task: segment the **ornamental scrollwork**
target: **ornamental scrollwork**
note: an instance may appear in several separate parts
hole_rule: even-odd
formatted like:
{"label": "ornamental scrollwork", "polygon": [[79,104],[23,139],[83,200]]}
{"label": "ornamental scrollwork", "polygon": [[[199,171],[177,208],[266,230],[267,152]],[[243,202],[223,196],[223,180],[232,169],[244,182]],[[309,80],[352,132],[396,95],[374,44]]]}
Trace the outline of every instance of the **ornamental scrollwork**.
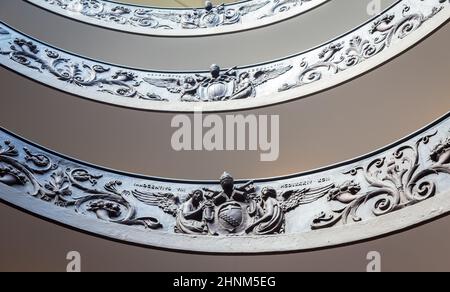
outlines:
{"label": "ornamental scrollwork", "polygon": [[256,88],[270,80],[275,79],[292,69],[292,66],[287,66],[276,68],[265,69],[259,70],[253,73],[246,71],[239,73],[235,67],[222,72],[218,65],[213,64],[210,69],[210,75],[206,76],[198,74],[194,76],[188,76],[183,79],[171,78],[164,79],[158,78],[144,78],[145,82],[157,87],[165,88],[168,92],[179,94],[180,101],[197,102],[201,101],[208,102],[232,100],[245,99],[256,96]]}
{"label": "ornamental scrollwork", "polygon": [[286,83],[281,86],[279,91],[285,91],[290,89],[299,87],[322,80],[326,76],[332,76],[355,66],[379,54],[391,46],[394,40],[402,40],[419,28],[426,22],[443,10],[445,6],[435,6],[429,14],[425,15],[423,13],[412,11],[411,5],[404,5],[401,14],[387,13],[373,22],[367,33],[361,34],[355,33],[355,35],[347,41],[339,41],[333,42],[321,49],[316,59],[312,62],[305,57],[300,63],[300,72],[295,83]]}
{"label": "ornamental scrollwork", "polygon": [[260,1],[252,1],[238,8],[231,8],[224,4],[214,6],[211,1],[205,1],[205,7],[200,9],[195,9],[181,13],[172,11],[167,13],[161,12],[154,14],[159,18],[166,19],[171,21],[180,25],[182,29],[202,29],[222,26],[226,26],[239,23],[242,21],[242,17],[250,13],[259,10],[267,5],[272,1],[268,0],[264,0]]}
{"label": "ornamental scrollwork", "polygon": [[81,15],[108,23],[116,23],[122,25],[138,26],[153,29],[172,29],[172,27],[168,25],[163,25],[158,21],[158,17],[152,13],[152,10],[146,9],[133,9],[133,7],[128,5],[116,5],[100,0],[43,0],[49,5],[55,6],[70,13],[80,14]]}
{"label": "ornamental scrollwork", "polygon": [[219,236],[220,235],[243,235],[247,234],[262,235],[284,233],[285,214],[298,207],[315,201],[326,195],[328,190],[332,188],[332,184],[312,189],[296,189],[280,193],[272,187],[268,186],[258,191],[252,181],[236,187],[233,177],[225,172],[220,179],[220,189],[216,190],[205,188],[196,190],[182,198],[178,197],[171,193],[157,193],[137,191],[133,191],[133,196],[146,205],[159,207],[167,213],[175,217],[176,223],[174,231],[178,233]]}
{"label": "ornamental scrollwork", "polygon": [[209,28],[221,28],[224,32],[242,30],[241,25],[248,27],[258,27],[260,19],[269,19],[274,16],[286,14],[286,17],[305,12],[310,9],[317,7],[327,0],[257,0],[243,1],[242,3],[213,5],[211,1],[205,1],[204,7],[200,8],[171,9],[119,4],[103,0],[28,0],[36,5],[79,20],[87,20],[96,24],[106,26],[111,23],[123,30],[151,34],[159,34],[163,35],[175,30],[188,35],[192,33],[208,33]]}
{"label": "ornamental scrollwork", "polygon": [[[437,132],[421,137],[414,145],[405,145],[400,147],[390,155],[373,160],[366,167],[358,166],[343,174],[355,177],[362,175],[362,181],[357,183],[353,180],[331,191],[328,197],[328,201],[339,203],[335,210],[321,212],[313,221],[311,229],[320,229],[334,226],[339,223],[344,225],[353,222],[359,222],[366,219],[357,213],[364,207],[369,207],[371,213],[375,216],[381,216],[424,201],[436,195],[437,189],[436,182],[431,178],[441,174],[450,175],[450,138],[448,137],[436,144],[427,157],[432,163],[428,165],[423,165],[420,148],[429,143],[431,138],[435,136]],[[367,191],[363,191],[361,184],[367,184]]]}
{"label": "ornamental scrollwork", "polygon": [[[58,156],[4,132],[0,131],[0,183],[18,191],[15,196],[23,195],[48,206],[49,210],[56,208],[67,210],[92,221],[131,227],[130,235],[136,228],[151,236],[151,229],[174,235],[188,235],[195,239],[213,237],[230,238],[236,237],[251,238],[265,238],[270,235],[300,235],[313,233],[318,229],[329,229],[377,220],[405,209],[447,195],[450,187],[450,117],[445,121],[382,151],[358,160],[305,175],[301,174],[264,180],[235,181],[232,175],[225,172],[217,182],[195,182],[148,178],[107,170]],[[0,194],[3,199],[15,201],[6,195]]]}
{"label": "ornamental scrollwork", "polygon": [[[402,0],[380,15],[353,31],[331,42],[312,50],[285,59],[247,67],[234,67],[222,70],[218,65],[212,65],[209,70],[195,73],[147,71],[127,68],[95,61],[73,55],[40,43],[0,24],[0,58],[1,64],[31,78],[67,92],[103,102],[142,109],[177,111],[193,111],[192,103],[204,103],[204,111],[239,109],[270,104],[304,96],[329,87],[365,72],[374,66],[387,60],[382,54],[390,57],[401,52],[406,46],[401,45],[402,41],[414,40],[426,35],[440,24],[450,12],[450,2],[438,0],[421,1],[417,0]],[[296,3],[288,1],[277,1],[281,6]],[[342,72],[355,70],[346,74]],[[432,21],[437,17],[440,21]],[[417,32],[418,36],[412,37]],[[317,86],[307,87],[313,84]]]}

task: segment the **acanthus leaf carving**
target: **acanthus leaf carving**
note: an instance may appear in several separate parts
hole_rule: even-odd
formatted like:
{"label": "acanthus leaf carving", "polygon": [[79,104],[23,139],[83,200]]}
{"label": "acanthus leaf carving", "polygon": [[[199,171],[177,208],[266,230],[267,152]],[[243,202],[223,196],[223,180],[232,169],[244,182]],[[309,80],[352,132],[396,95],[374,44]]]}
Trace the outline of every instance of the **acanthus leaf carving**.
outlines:
{"label": "acanthus leaf carving", "polygon": [[[218,65],[212,66],[209,71],[185,72],[168,72],[134,69],[94,61],[55,49],[31,39],[9,28],[5,24],[0,26],[9,33],[7,38],[0,38],[0,56],[3,65],[31,78],[67,92],[100,101],[134,108],[169,111],[193,111],[192,101],[204,103],[203,111],[215,111],[250,108],[303,97],[344,82],[369,70],[404,51],[406,47],[411,46],[441,24],[449,12],[450,2],[438,0],[421,1],[417,0],[402,0],[365,24],[335,40],[311,50],[283,59],[246,67],[235,67],[222,71]],[[281,6],[296,3],[289,1],[277,1]]]}

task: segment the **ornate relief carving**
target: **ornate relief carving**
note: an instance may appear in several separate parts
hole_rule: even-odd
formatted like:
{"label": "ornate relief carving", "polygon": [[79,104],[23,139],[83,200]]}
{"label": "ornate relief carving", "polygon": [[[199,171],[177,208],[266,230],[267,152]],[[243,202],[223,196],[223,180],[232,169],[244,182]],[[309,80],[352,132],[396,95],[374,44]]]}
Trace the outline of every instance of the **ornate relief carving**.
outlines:
{"label": "ornate relief carving", "polygon": [[401,14],[387,13],[380,18],[374,21],[366,36],[356,34],[346,42],[341,40],[334,42],[323,48],[313,62],[307,59],[303,59],[300,65],[301,70],[295,83],[291,84],[286,83],[280,88],[280,92],[322,80],[325,75],[333,75],[346,70],[357,65],[389,48],[394,40],[399,40],[403,39],[420,27],[444,8],[443,6],[436,6],[432,8],[431,12],[426,15],[420,12],[411,11],[411,6],[405,4]]}
{"label": "ornate relief carving", "polygon": [[[126,31],[146,34],[167,35],[189,35],[219,33],[237,31],[261,26],[303,13],[318,6],[328,0],[251,0],[233,4],[224,4],[215,6],[209,1],[205,1],[205,6],[201,8],[189,9],[173,9],[119,4],[104,0],[28,0],[29,2],[54,12],[79,20],[111,28],[111,24],[114,28]],[[212,32],[211,28],[220,28]]]}
{"label": "ornate relief carving", "polygon": [[103,175],[94,175],[84,168],[71,169],[59,164],[53,164],[50,157],[42,153],[33,153],[24,146],[23,153],[19,153],[16,147],[10,140],[4,142],[5,147],[0,147],[0,182],[12,186],[29,186],[28,193],[32,196],[61,207],[72,208],[77,212],[84,213],[90,212],[95,214],[99,219],[127,225],[142,225],[148,228],[157,229],[161,227],[157,219],[150,217],[135,218],[135,208],[125,198],[130,193],[117,191],[122,182],[114,181],[106,183],[102,190],[95,188]]}
{"label": "ornate relief carving", "polygon": [[[65,91],[95,100],[141,109],[176,111],[193,111],[192,102],[203,103],[202,107],[203,111],[229,110],[247,108],[270,104],[304,96],[343,82],[368,70],[401,52],[450,18],[450,2],[438,0],[421,1],[417,0],[403,0],[366,24],[332,42],[320,47],[286,59],[260,65],[222,70],[216,65],[212,66],[209,72],[187,73],[167,73],[130,69],[89,60],[69,54],[40,43],[12,30],[5,25],[0,24],[0,56],[1,64],[36,80]],[[296,2],[279,0],[278,4],[291,5]],[[339,74],[350,69],[351,73]]]}
{"label": "ornate relief carving", "polygon": [[345,185],[337,190],[329,197],[329,201],[337,201],[341,203],[340,207],[329,212],[321,212],[313,222],[313,230],[332,226],[339,222],[345,223],[362,221],[364,219],[358,215],[358,210],[365,205],[370,205],[371,212],[376,216],[380,216],[406,207],[420,202],[436,195],[436,184],[431,178],[440,174],[450,174],[450,158],[449,137],[445,138],[444,142],[439,142],[429,156],[433,164],[426,166],[422,165],[419,148],[423,145],[427,145],[437,132],[418,139],[414,146],[410,145],[401,146],[389,156],[385,156],[374,160],[365,167],[359,166],[344,173],[355,177],[362,173],[365,181],[368,185],[366,193],[361,192],[361,187],[353,182],[349,185]]}
{"label": "ornate relief carving", "polygon": [[205,1],[205,7],[201,9],[197,9],[181,12],[172,11],[164,13],[156,13],[157,17],[169,20],[180,25],[184,29],[202,29],[235,24],[242,22],[242,17],[250,13],[257,11],[270,3],[270,0],[265,0],[261,1],[249,1],[238,8],[232,8],[227,5],[223,4],[215,6],[209,1]]}
{"label": "ornate relief carving", "polygon": [[[126,239],[133,241],[133,230],[140,229],[152,236],[151,229],[158,229],[165,234],[194,236],[196,240],[205,237],[229,238],[231,244],[235,238],[258,238],[267,235],[303,235],[319,229],[331,229],[343,226],[356,225],[360,222],[369,222],[439,196],[450,189],[450,118],[447,119],[417,135],[378,154],[340,166],[308,175],[300,175],[263,181],[235,182],[231,175],[225,172],[218,183],[195,183],[179,181],[147,179],[125,174],[115,173],[57,156],[21,140],[5,132],[0,132],[0,183],[10,186],[24,195],[46,203],[49,212],[54,208],[67,210],[91,220],[94,225],[96,220],[129,227]],[[14,202],[14,198],[3,194],[1,198]],[[88,231],[90,226],[82,226]]]}
{"label": "ornate relief carving", "polygon": [[180,233],[195,234],[222,235],[237,234],[235,235],[250,234],[260,235],[284,233],[285,214],[301,205],[313,202],[323,197],[333,185],[329,185],[314,189],[295,189],[280,194],[272,187],[264,187],[259,193],[251,181],[239,187],[235,186],[233,177],[225,172],[220,179],[221,190],[211,190],[206,188],[195,190],[182,199],[171,193],[162,194],[146,192],[134,191],[133,195],[140,201],[151,206],[157,206],[176,218],[175,231]]}
{"label": "ornate relief carving", "polygon": [[180,101],[219,101],[243,99],[256,96],[256,87],[280,76],[291,70],[292,66],[288,66],[272,69],[264,69],[251,73],[244,71],[239,74],[235,67],[223,72],[218,65],[213,64],[210,69],[210,76],[197,75],[193,77],[190,76],[183,79],[169,78],[171,79],[149,78],[144,78],[145,81],[151,85],[167,89],[170,93],[180,93]]}
{"label": "ornate relief carving", "polygon": [[149,93],[144,94],[136,90],[142,81],[137,80],[137,75],[130,71],[118,70],[111,73],[111,68],[99,64],[89,65],[81,61],[64,57],[58,52],[49,48],[45,48],[43,53],[35,42],[20,38],[16,38],[9,43],[9,49],[0,49],[0,54],[8,56],[14,62],[43,74],[49,74],[61,82],[73,85],[77,87],[96,87],[98,92],[102,92],[123,97],[135,98],[147,100],[157,100],[162,101],[162,97]]}
{"label": "ornate relief carving", "polygon": [[310,0],[275,0],[269,11],[267,13],[260,17],[260,19],[273,16],[274,15],[281,13],[286,12],[299,7],[303,5],[304,3],[312,1]]}
{"label": "ornate relief carving", "polygon": [[[450,113],[446,119],[415,136],[377,154],[312,174],[242,182],[236,182],[230,174],[224,173],[218,182],[188,182],[163,179],[144,178],[113,172],[60,157],[23,141],[5,132],[0,132],[0,141],[4,141],[0,149],[0,183],[8,185],[28,197],[47,205],[49,212],[55,208],[69,211],[91,220],[92,224],[100,221],[129,227],[124,236],[129,240],[133,240],[133,230],[143,231],[151,237],[153,229],[158,229],[164,234],[176,236],[187,235],[197,240],[201,238],[228,238],[230,244],[237,238],[251,238],[255,239],[269,235],[287,236],[313,234],[318,229],[330,229],[348,226],[356,226],[361,222],[370,222],[440,196],[450,190]],[[3,199],[14,202],[14,198],[0,194]],[[163,236],[158,242],[164,242]],[[89,231],[90,226],[83,226]]]}

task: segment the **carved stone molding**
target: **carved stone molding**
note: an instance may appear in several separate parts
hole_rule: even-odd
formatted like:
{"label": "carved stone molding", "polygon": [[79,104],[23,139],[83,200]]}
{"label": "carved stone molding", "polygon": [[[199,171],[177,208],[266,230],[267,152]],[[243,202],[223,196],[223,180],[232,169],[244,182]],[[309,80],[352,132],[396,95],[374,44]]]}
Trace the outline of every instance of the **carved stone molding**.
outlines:
{"label": "carved stone molding", "polygon": [[216,6],[212,5],[210,1],[205,1],[205,8],[162,8],[132,5],[105,0],[25,0],[31,3],[55,13],[80,21],[112,29],[141,34],[167,36],[188,36],[216,34],[233,32],[251,29],[279,22],[301,14],[320,6],[330,0],[250,0],[229,4],[224,4]]}
{"label": "carved stone molding", "polygon": [[272,252],[309,249],[353,242],[400,230],[446,213],[450,211],[450,113],[445,117],[405,139],[376,152],[353,160],[319,170],[277,178],[236,181],[226,172],[216,181],[187,181],[140,176],[118,172],[91,165],[68,158],[37,146],[4,130],[0,131],[0,171],[1,199],[39,215],[77,228],[104,236],[133,243],[188,251],[233,253]]}
{"label": "carved stone molding", "polygon": [[217,65],[212,65],[209,71],[187,72],[166,72],[132,69],[80,57],[42,43],[16,31],[4,24],[0,24],[0,61],[1,65],[39,82],[75,95],[102,102],[128,107],[148,110],[189,112],[200,109],[206,112],[245,109],[271,105],[306,96],[345,82],[366,72],[394,57],[412,46],[448,21],[450,14],[450,1],[436,0],[401,0],[379,16],[347,34],[316,48],[285,59],[247,67],[236,67],[223,70]]}

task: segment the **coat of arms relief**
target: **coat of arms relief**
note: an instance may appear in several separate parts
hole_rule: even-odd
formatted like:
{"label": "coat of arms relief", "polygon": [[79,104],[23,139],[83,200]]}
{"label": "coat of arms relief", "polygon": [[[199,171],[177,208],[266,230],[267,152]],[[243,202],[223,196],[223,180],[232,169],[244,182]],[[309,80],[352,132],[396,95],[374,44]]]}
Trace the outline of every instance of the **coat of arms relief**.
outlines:
{"label": "coat of arms relief", "polygon": [[264,187],[258,192],[252,181],[240,186],[236,186],[233,177],[225,172],[220,179],[221,189],[213,190],[205,188],[197,190],[191,193],[183,200],[170,193],[166,194],[159,194],[133,191],[134,197],[145,204],[159,207],[176,218],[175,232],[189,234],[222,235],[240,235],[251,234],[262,235],[284,233],[285,214],[301,205],[313,202],[326,195],[335,186],[331,184],[319,188],[294,190],[278,193],[273,187]]}

